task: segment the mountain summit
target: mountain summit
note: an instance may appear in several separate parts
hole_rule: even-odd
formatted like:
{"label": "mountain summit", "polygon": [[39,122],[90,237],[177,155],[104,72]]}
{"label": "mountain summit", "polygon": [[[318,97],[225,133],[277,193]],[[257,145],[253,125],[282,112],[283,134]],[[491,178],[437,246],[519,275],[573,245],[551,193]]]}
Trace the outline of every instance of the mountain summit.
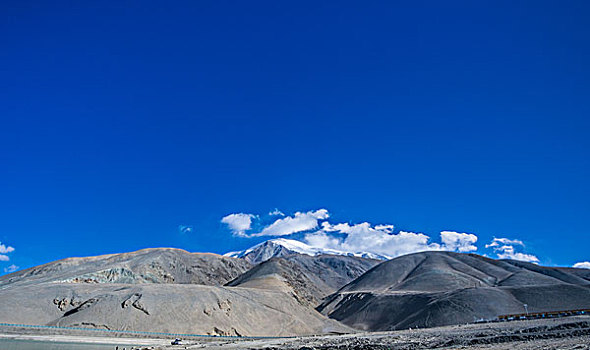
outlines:
{"label": "mountain summit", "polygon": [[241,258],[253,264],[257,264],[275,257],[286,257],[295,254],[302,254],[311,256],[328,255],[336,255],[357,257],[371,259],[384,260],[388,260],[390,257],[366,252],[347,252],[338,250],[315,247],[300,241],[282,238],[265,241],[246,250],[227,253],[223,255],[227,257]]}

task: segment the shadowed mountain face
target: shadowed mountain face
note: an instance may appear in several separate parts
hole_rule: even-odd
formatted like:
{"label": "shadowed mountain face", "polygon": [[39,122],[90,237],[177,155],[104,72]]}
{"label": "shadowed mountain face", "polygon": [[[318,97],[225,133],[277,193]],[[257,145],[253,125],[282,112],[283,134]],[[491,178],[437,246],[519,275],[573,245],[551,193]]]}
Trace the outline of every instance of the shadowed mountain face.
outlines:
{"label": "shadowed mountain face", "polygon": [[311,256],[299,254],[292,254],[283,258],[273,258],[256,266],[236,279],[226,285],[231,286],[237,286],[261,289],[279,290],[292,294],[302,305],[317,306],[322,299],[348,283],[382,261],[354,257],[329,255]]}
{"label": "shadowed mountain face", "polygon": [[502,314],[523,313],[526,303],[530,312],[585,308],[590,307],[590,271],[566,268],[549,268],[528,263],[506,260],[495,260],[476,255],[444,252],[425,252],[400,257],[383,263],[370,270],[329,297],[317,310],[354,328],[374,331],[398,329],[412,327],[427,327],[472,322],[479,319],[490,319]]}
{"label": "shadowed mountain face", "polygon": [[236,259],[208,253],[190,253],[183,250],[170,248],[154,248],[128,253],[81,258],[72,258],[61,260],[0,277],[0,286],[7,283],[37,283],[49,281],[69,283],[124,283],[128,284],[149,283],[161,284],[166,283],[185,284],[222,285],[238,276],[250,268],[251,264],[241,259]]}

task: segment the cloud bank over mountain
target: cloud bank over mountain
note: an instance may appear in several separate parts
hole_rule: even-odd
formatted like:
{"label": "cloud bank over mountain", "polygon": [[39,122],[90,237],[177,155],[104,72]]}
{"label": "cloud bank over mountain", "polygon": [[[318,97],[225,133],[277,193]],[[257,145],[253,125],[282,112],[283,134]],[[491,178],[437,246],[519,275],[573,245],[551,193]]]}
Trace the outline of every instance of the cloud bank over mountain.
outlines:
{"label": "cloud bank over mountain", "polygon": [[[355,224],[347,223],[332,223],[329,211],[325,209],[320,209],[303,212],[297,212],[292,215],[287,215],[277,209],[264,216],[242,213],[229,214],[220,220],[235,236],[244,238],[263,237],[287,237],[297,240],[317,249],[332,250],[357,254],[362,253],[369,253],[391,258],[412,253],[426,251],[446,251],[466,253],[478,251],[478,235],[471,233],[458,232],[449,230],[441,231],[435,242],[429,235],[418,232],[396,231],[393,224],[375,224],[364,222]],[[518,239],[495,238],[484,246],[499,258],[525,261],[537,263],[539,259],[534,255],[523,253],[524,243]]]}
{"label": "cloud bank over mountain", "polygon": [[574,268],[581,268],[590,269],[590,261],[585,261],[583,262],[579,262],[573,265]]}

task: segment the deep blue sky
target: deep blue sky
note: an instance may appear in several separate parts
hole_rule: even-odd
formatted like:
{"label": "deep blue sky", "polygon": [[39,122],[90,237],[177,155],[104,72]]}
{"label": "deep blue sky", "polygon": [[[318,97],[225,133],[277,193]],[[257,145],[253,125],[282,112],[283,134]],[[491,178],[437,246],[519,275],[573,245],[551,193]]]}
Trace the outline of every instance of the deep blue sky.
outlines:
{"label": "deep blue sky", "polygon": [[[224,252],[251,246],[255,241],[233,237],[218,220],[233,212],[264,213],[276,208],[289,212],[327,207],[337,221],[393,223],[400,229],[436,234],[445,229],[476,233],[483,244],[495,236],[518,238],[546,264],[569,265],[589,258],[590,136],[590,3],[586,1],[488,1],[335,2],[217,1],[158,2],[146,1],[79,2],[4,1],[0,6],[0,242],[17,248],[0,268],[14,263],[22,268],[64,257],[129,251],[147,247],[172,246],[195,251]],[[192,234],[177,233],[180,224],[194,226]]]}

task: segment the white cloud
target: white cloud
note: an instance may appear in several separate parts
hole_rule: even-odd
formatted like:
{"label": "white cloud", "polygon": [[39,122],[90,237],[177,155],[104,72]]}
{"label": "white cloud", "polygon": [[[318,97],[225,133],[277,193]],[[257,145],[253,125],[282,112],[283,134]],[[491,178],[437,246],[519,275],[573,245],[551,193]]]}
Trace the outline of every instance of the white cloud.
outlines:
{"label": "white cloud", "polygon": [[[440,242],[435,242],[427,235],[422,233],[402,231],[396,232],[393,225],[387,224],[376,225],[366,222],[357,224],[343,223],[332,224],[329,220],[330,215],[327,209],[321,209],[304,212],[297,212],[293,215],[287,216],[276,208],[267,215],[261,217],[251,214],[239,213],[227,215],[220,222],[227,224],[234,235],[242,237],[252,237],[271,236],[275,237],[286,236],[298,233],[303,234],[301,241],[317,249],[329,249],[352,253],[368,253],[391,258],[407,254],[424,251],[448,251],[464,253],[477,251],[478,236],[474,234],[452,231],[440,231]],[[495,238],[484,247],[492,249],[499,259],[511,259],[538,263],[539,259],[535,255],[523,253],[524,244],[521,240],[505,238]],[[265,225],[262,222],[270,217],[271,221]],[[253,228],[253,218],[256,222]]]}
{"label": "white cloud", "polygon": [[282,236],[289,235],[294,233],[307,231],[315,229],[318,227],[318,221],[327,219],[330,215],[326,209],[320,209],[315,211],[301,212],[297,212],[292,216],[288,216],[278,219],[271,224],[263,228],[261,232],[248,235],[248,237],[269,236]]}
{"label": "white cloud", "polygon": [[280,210],[275,208],[275,209],[267,214],[270,216],[285,216],[285,214],[281,211]]}
{"label": "white cloud", "polygon": [[12,252],[16,250],[12,246],[8,246],[1,243],[0,244],[0,261],[9,261],[10,259],[8,255],[5,255]]}
{"label": "white cloud", "polygon": [[222,218],[221,222],[227,225],[232,232],[235,236],[246,237],[250,237],[245,232],[251,229],[252,219],[256,217],[255,215],[242,213],[231,214],[226,216]]}
{"label": "white cloud", "polygon": [[184,225],[180,225],[178,226],[178,230],[180,233],[187,234],[191,233],[195,230],[194,229],[192,226]]}
{"label": "white cloud", "polygon": [[222,222],[227,224],[234,234],[241,237],[280,236],[285,236],[297,233],[306,233],[302,241],[316,248],[329,249],[354,253],[369,253],[389,257],[394,257],[415,252],[436,250],[442,251],[472,252],[477,250],[475,244],[478,239],[476,235],[451,231],[444,231],[440,233],[442,243],[431,242],[431,238],[427,234],[402,231],[395,233],[393,225],[387,224],[373,225],[367,222],[356,224],[342,223],[332,224],[327,220],[330,216],[328,210],[322,209],[305,212],[298,212],[288,217],[276,209],[268,214],[271,216],[281,216],[257,232],[247,233],[252,227],[252,217],[261,220],[258,216],[242,213],[229,215],[223,218]]}
{"label": "white cloud", "polygon": [[[444,250],[439,243],[430,243],[430,237],[422,233],[418,233],[401,231],[398,233],[393,233],[394,228],[393,225],[379,225],[373,226],[367,222],[354,225],[343,223],[334,225],[324,222],[321,230],[306,235],[304,239],[310,245],[326,249],[331,249],[356,253],[362,253],[364,252],[381,255],[390,258],[406,254],[423,251],[436,250]],[[342,236],[334,236],[333,233],[345,234]]]}
{"label": "white cloud", "polygon": [[[323,221],[321,230],[306,235],[304,239],[310,245],[321,248],[360,253],[367,252],[392,258],[407,254],[424,251],[446,251],[469,252],[476,251],[477,236],[473,234],[445,231],[441,232],[441,240],[442,244],[431,242],[431,238],[423,233],[401,231],[394,234],[394,225],[372,225],[367,222],[354,225],[343,223],[334,225]],[[333,235],[336,233],[341,235]]]}
{"label": "white cloud", "polygon": [[509,259],[523,261],[528,262],[537,263],[540,261],[536,256],[516,251],[516,246],[524,247],[524,243],[522,241],[515,239],[514,240],[506,238],[494,238],[493,241],[485,246],[487,248],[492,248],[496,254],[498,259]]}
{"label": "white cloud", "polygon": [[6,245],[0,243],[0,254],[4,254],[13,252],[15,250],[14,248],[10,246],[6,246]]}
{"label": "white cloud", "polygon": [[318,228],[319,222],[328,218],[330,213],[325,209],[319,209],[314,211],[302,212],[297,212],[292,216],[286,216],[276,208],[275,210],[269,213],[269,216],[283,216],[271,223],[263,227],[261,231],[250,233],[245,232],[252,229],[252,219],[258,219],[257,223],[259,224],[261,220],[259,216],[251,214],[240,213],[227,215],[220,222],[227,224],[235,236],[246,237],[275,236],[283,236],[295,233],[313,230]]}
{"label": "white cloud", "polygon": [[307,234],[304,239],[307,244],[315,248],[327,249],[342,250],[342,239],[330,236],[330,235],[323,231],[319,231],[313,233]]}
{"label": "white cloud", "polygon": [[501,246],[502,245],[517,245],[524,246],[524,243],[520,240],[516,239],[500,238],[494,238],[492,242],[489,244],[485,245],[486,248],[497,247]]}
{"label": "white cloud", "polygon": [[589,261],[585,261],[583,262],[579,262],[573,265],[574,268],[579,268],[590,269],[590,263]]}
{"label": "white cloud", "polygon": [[10,273],[14,272],[19,269],[19,266],[17,266],[13,264],[9,266],[5,268],[4,267],[4,272],[6,273]]}
{"label": "white cloud", "polygon": [[475,244],[479,238],[476,235],[467,233],[462,233],[451,231],[442,231],[440,234],[442,243],[445,250],[461,252],[470,252],[478,250]]}

